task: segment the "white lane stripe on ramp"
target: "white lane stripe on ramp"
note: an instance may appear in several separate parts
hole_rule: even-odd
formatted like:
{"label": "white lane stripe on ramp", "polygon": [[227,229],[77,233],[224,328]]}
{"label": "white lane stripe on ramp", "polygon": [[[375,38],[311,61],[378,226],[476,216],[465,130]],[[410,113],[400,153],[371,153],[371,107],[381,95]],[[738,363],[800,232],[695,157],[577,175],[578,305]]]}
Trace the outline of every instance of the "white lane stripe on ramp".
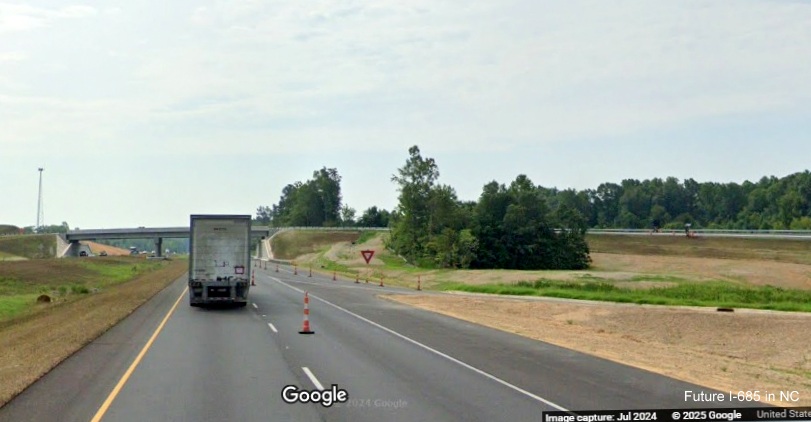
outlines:
{"label": "white lane stripe on ramp", "polygon": [[275,333],[278,333],[278,331],[275,326],[271,323],[268,323],[269,328]]}
{"label": "white lane stripe on ramp", "polygon": [[256,303],[252,303],[252,306],[256,309],[258,309],[258,305]]}
{"label": "white lane stripe on ramp", "polygon": [[[326,304],[391,334],[426,350],[451,361],[513,390],[561,411],[570,411],[565,408],[495,376],[433,348],[417,341],[355,313],[310,293],[309,297]],[[269,277],[276,282],[303,294],[304,290],[299,289],[286,283],[275,277]]]}
{"label": "white lane stripe on ramp", "polygon": [[324,390],[324,387],[314,375],[308,367],[302,367],[303,370],[308,377],[318,390]]}

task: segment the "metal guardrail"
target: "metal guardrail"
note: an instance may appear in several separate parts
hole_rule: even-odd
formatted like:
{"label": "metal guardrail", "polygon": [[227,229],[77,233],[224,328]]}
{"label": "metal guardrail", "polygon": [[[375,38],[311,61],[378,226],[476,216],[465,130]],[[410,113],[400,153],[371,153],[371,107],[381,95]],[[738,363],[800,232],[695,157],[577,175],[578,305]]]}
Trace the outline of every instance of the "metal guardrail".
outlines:
{"label": "metal guardrail", "polygon": [[[786,239],[811,239],[811,230],[751,230],[729,229],[691,229],[690,232],[697,236],[712,237],[734,237],[757,238]],[[685,235],[684,229],[661,229],[661,231],[653,234],[650,229],[589,229],[587,233],[592,234],[621,235]]]}
{"label": "metal guardrail", "polygon": [[[774,234],[797,235],[811,235],[811,230],[758,230],[736,229],[690,229],[697,233],[718,233],[741,234]],[[594,233],[649,233],[651,229],[590,229],[587,231]],[[683,228],[678,229],[661,229],[662,232],[669,232],[673,231],[680,232],[684,232]]]}
{"label": "metal guardrail", "polygon": [[323,227],[301,226],[290,226],[286,227],[267,227],[271,230],[275,229],[286,230],[306,230],[329,231],[390,231],[390,228],[386,227]]}

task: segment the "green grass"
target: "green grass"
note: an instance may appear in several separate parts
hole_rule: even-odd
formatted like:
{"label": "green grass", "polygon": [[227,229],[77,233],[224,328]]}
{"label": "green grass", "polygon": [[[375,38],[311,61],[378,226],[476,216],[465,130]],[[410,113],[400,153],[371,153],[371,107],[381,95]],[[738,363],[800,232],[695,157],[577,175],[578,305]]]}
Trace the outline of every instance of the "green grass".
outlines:
{"label": "green grass", "polygon": [[351,269],[351,268],[345,265],[327,259],[323,257],[319,257],[315,262],[313,266],[314,270],[329,271],[333,271],[347,274],[351,273],[353,274],[358,272]]}
{"label": "green grass", "polygon": [[17,259],[18,258],[22,258],[15,255],[13,255],[9,253],[2,251],[0,251],[0,261]]}
{"label": "green grass", "polygon": [[0,237],[0,252],[5,253],[9,255],[23,257],[31,259],[50,258],[55,256],[56,252],[56,235],[49,234],[43,235],[29,235]]}
{"label": "green grass", "polygon": [[115,284],[129,280],[141,273],[155,270],[163,266],[162,261],[156,260],[146,260],[135,262],[131,264],[127,262],[120,265],[111,265],[101,260],[84,260],[81,265],[94,273],[94,280],[91,284],[98,287]]}
{"label": "green grass", "polygon": [[23,294],[25,295],[5,296],[0,296],[0,321],[6,320],[23,313],[32,306],[38,295],[34,294]]}
{"label": "green grass", "polygon": [[811,292],[802,290],[786,289],[768,286],[762,287],[743,287],[720,281],[698,282],[686,282],[670,287],[643,289],[622,288],[606,282],[573,282],[541,279],[534,282],[520,282],[513,284],[468,285],[461,283],[444,283],[439,287],[443,290],[453,290],[480,293],[527,296],[540,296],[611,302],[678,306],[695,306],[745,308],[790,311],[811,312]]}
{"label": "green grass", "polygon": [[294,259],[302,255],[316,252],[335,243],[357,241],[361,235],[360,232],[350,231],[304,231],[293,230],[282,232],[274,236],[273,235],[271,248],[276,259]]}
{"label": "green grass", "polygon": [[55,301],[69,301],[130,280],[142,274],[154,271],[164,267],[168,261],[145,260],[134,257],[110,257],[102,259],[49,259],[0,262],[0,321],[8,320],[34,309],[37,297],[42,294],[48,295]]}
{"label": "green grass", "polygon": [[407,262],[402,258],[394,254],[387,250],[377,251],[375,257],[384,263],[386,270],[390,270],[405,271],[411,273],[425,272],[427,268],[422,268],[411,264]]}
{"label": "green grass", "polygon": [[379,233],[380,232],[374,231],[362,231],[360,235],[356,241],[357,244],[361,244],[366,242],[376,237]]}

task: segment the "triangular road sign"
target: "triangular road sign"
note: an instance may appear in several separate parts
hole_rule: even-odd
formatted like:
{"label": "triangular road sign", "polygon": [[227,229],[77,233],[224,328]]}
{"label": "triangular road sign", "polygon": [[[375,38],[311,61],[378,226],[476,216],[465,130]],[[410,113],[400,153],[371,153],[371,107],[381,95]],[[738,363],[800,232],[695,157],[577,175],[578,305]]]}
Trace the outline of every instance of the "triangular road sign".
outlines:
{"label": "triangular road sign", "polygon": [[374,254],[374,250],[362,250],[361,253],[363,257],[367,264],[369,264],[369,263],[372,258]]}

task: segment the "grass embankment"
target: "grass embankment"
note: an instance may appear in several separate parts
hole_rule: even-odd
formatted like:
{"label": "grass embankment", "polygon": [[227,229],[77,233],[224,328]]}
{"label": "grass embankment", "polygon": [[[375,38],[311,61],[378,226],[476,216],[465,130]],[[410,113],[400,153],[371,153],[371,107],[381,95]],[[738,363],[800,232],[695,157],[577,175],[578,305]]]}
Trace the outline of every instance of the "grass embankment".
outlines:
{"label": "grass embankment", "polygon": [[77,259],[55,259],[0,262],[0,323],[36,309],[36,299],[41,295],[47,295],[52,302],[63,302],[77,299],[83,295],[90,294],[131,279],[143,273],[154,271],[166,265],[160,261],[147,261],[142,259],[126,257],[106,257],[108,258]]}
{"label": "grass embankment", "polygon": [[[538,296],[627,303],[679,306],[695,306],[758,309],[811,312],[811,291],[785,288],[777,286],[754,286],[750,284],[721,279],[700,279],[680,277],[665,273],[637,275],[622,280],[590,276],[594,272],[605,275],[611,274],[597,268],[576,276],[575,280],[565,281],[540,278],[535,280],[477,285],[461,283],[443,283],[437,287],[446,290],[509,295]],[[807,265],[811,264],[811,242],[799,240],[728,238],[688,238],[680,236],[589,235],[588,241],[592,253],[627,255],[683,257],[688,258],[723,259],[752,262],[769,261]]]}
{"label": "grass embankment", "polygon": [[[6,318],[0,325],[0,405],[1,406],[64,359],[99,336],[184,273],[189,263],[183,259],[171,261],[148,261],[134,257],[44,260],[0,263],[0,272],[3,276],[0,297],[7,305]],[[55,302],[37,304],[30,301],[44,290],[54,295]],[[14,303],[23,303],[22,307],[15,307]]]}
{"label": "grass embankment", "polygon": [[341,242],[357,242],[361,236],[361,232],[347,231],[316,231],[292,230],[279,233],[272,238],[272,249],[275,259],[292,260],[307,254],[326,252],[333,244]]}
{"label": "grass embankment", "polygon": [[648,255],[747,260],[762,260],[811,265],[811,241],[794,239],[725,238],[705,237],[687,238],[683,234],[674,236],[614,235],[587,235],[587,239],[591,253],[605,253],[629,255]]}
{"label": "grass embankment", "polygon": [[4,260],[2,257],[4,254],[7,258],[14,257],[18,257],[31,259],[50,258],[54,257],[56,252],[56,237],[52,234],[45,234],[43,235],[28,235],[8,236],[0,237],[0,261]]}
{"label": "grass embankment", "polygon": [[[687,238],[683,236],[643,236],[589,235],[588,239],[592,252],[599,256],[593,268],[583,271],[531,271],[422,269],[409,264],[383,247],[382,233],[368,232],[357,240],[355,245],[336,245],[298,246],[299,250],[315,251],[296,259],[300,266],[338,273],[343,278],[369,278],[375,282],[384,277],[387,284],[414,288],[419,274],[424,289],[451,290],[492,294],[536,296],[657,305],[746,308],[811,312],[811,291],[787,287],[791,284],[756,285],[758,276],[748,270],[764,262],[773,262],[772,266],[811,264],[811,242],[795,240],[728,238]],[[612,255],[635,256],[638,262],[650,262],[646,257],[663,257],[674,262],[699,259],[705,264],[701,274],[657,268],[640,271],[631,264],[617,264]],[[375,257],[370,266],[359,259],[360,249],[375,249]],[[745,275],[733,274],[717,265],[721,259]],[[307,242],[307,237],[299,236],[292,242]]]}
{"label": "grass embankment", "polygon": [[702,282],[683,281],[674,286],[668,286],[639,289],[618,286],[608,281],[591,280],[580,283],[574,282],[542,279],[534,282],[519,282],[511,284],[468,285],[460,283],[450,283],[442,285],[441,289],[479,293],[528,296],[538,296],[624,303],[678,306],[695,306],[762,309],[771,310],[811,312],[811,292],[767,286],[763,287],[743,287],[720,281]]}

